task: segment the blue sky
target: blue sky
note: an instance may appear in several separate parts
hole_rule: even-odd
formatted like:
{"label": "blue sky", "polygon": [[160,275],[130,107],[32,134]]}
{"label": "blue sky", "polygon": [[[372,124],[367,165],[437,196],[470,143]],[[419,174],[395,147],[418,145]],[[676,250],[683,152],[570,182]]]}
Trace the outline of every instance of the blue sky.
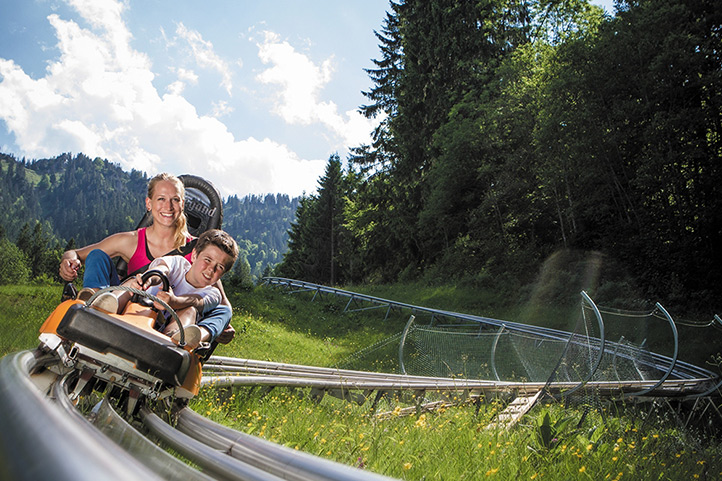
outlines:
{"label": "blue sky", "polygon": [[[225,195],[284,193],[294,196],[314,192],[329,155],[337,152],[345,159],[347,147],[367,143],[376,121],[363,118],[356,110],[367,101],[361,92],[372,85],[363,69],[373,67],[370,59],[379,57],[378,41],[372,32],[381,28],[389,0],[348,0],[280,1],[214,0],[206,2],[173,0],[1,0],[0,5],[0,151],[29,159],[51,157],[67,152],[105,158],[128,170],[135,168],[151,174],[166,171],[177,174],[190,173],[207,177]],[[612,0],[593,1],[611,11]]]}

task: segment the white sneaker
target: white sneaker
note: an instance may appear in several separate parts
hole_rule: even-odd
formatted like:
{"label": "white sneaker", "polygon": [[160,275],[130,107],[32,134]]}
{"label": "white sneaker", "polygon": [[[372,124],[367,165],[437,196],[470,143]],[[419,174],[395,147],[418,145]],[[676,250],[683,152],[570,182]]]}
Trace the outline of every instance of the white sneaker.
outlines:
{"label": "white sneaker", "polygon": [[[197,348],[200,345],[202,333],[200,327],[196,325],[185,326],[184,330],[186,347],[193,349]],[[170,338],[178,344],[180,343],[180,331],[176,331]]]}
{"label": "white sneaker", "polygon": [[109,292],[105,292],[98,297],[93,301],[92,306],[101,309],[110,313],[117,314],[118,310],[118,299]]}

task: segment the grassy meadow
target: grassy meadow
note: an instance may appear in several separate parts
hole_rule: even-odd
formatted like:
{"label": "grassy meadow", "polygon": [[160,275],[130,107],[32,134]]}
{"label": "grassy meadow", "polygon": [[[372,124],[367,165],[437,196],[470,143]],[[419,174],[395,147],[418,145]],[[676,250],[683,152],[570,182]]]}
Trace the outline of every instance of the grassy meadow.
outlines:
{"label": "grassy meadow", "polygon": [[[246,388],[216,389],[205,388],[190,406],[206,417],[239,430],[294,448],[400,479],[413,480],[506,479],[568,480],[572,479],[647,480],[718,479],[722,477],[722,447],[715,429],[722,421],[714,406],[709,406],[704,415],[688,417],[690,406],[672,403],[602,402],[571,406],[549,401],[537,405],[510,432],[484,429],[504,405],[504,399],[489,399],[477,406],[460,400],[458,406],[404,416],[393,399],[372,412],[368,403],[360,405],[325,396],[319,402],[306,390]],[[385,309],[343,313],[345,301],[325,298],[310,302],[310,295],[290,295],[281,290],[263,287],[231,294],[237,339],[215,351],[218,355],[334,367],[359,350],[402,331],[406,316],[393,315],[383,322]],[[60,285],[46,286],[0,286],[0,355],[37,346],[37,328],[57,304],[61,291]],[[356,288],[369,294],[408,303],[520,321],[530,311],[498,297],[455,287],[426,287],[418,285],[398,285],[381,288]],[[559,318],[560,313],[548,308],[544,313],[536,309],[537,319]]]}

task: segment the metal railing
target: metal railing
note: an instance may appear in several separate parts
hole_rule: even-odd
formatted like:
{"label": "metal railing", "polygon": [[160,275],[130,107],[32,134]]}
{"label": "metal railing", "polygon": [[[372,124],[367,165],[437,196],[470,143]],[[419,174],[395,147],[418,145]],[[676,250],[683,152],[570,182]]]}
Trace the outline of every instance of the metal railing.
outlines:
{"label": "metal railing", "polygon": [[[379,308],[386,308],[385,321],[393,310],[408,311],[412,317],[422,313],[431,316],[431,323],[436,319],[452,320],[478,323],[498,329],[497,338],[503,333],[520,333],[531,334],[540,338],[568,343],[575,342],[573,333],[561,330],[466,314],[414,305],[299,280],[277,277],[267,277],[262,280],[266,285],[286,288],[291,293],[313,292],[312,302],[323,295],[331,295],[348,299],[343,311],[350,312]],[[637,391],[625,393],[625,396],[638,396],[647,395],[664,384],[670,377],[699,381],[700,387],[695,394],[686,391],[680,395],[708,395],[714,390],[710,385],[717,387],[722,384],[717,374],[694,365],[677,360],[679,341],[675,324],[672,318],[661,305],[657,304],[655,309],[663,314],[672,331],[674,348],[671,357],[625,345],[624,353],[636,350],[644,354],[644,359],[636,359],[637,363],[646,364],[652,368],[662,371],[662,375],[651,383],[643,383]],[[619,348],[619,344],[605,339],[605,331],[603,317],[591,298],[583,292],[583,302],[588,303],[597,318],[599,333],[599,338],[592,337],[588,339],[591,347],[596,350],[596,357],[590,364],[592,368],[588,376],[580,382],[576,390],[592,379],[594,372],[599,365],[604,354],[626,356]],[[495,380],[499,380],[495,369],[496,363],[495,355],[496,349],[492,345],[490,364],[494,370]],[[372,306],[359,306],[362,302]]]}

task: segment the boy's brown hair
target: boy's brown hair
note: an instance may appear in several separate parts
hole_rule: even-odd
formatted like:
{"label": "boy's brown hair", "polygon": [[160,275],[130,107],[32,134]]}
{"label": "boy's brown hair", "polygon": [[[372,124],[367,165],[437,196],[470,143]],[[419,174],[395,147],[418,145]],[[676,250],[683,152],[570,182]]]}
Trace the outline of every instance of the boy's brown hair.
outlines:
{"label": "boy's brown hair", "polygon": [[232,259],[225,265],[226,271],[229,271],[235,262],[239,254],[239,249],[237,243],[229,234],[222,230],[218,229],[212,229],[204,232],[199,237],[194,248],[199,255],[208,245],[213,245],[217,247],[229,256]]}

